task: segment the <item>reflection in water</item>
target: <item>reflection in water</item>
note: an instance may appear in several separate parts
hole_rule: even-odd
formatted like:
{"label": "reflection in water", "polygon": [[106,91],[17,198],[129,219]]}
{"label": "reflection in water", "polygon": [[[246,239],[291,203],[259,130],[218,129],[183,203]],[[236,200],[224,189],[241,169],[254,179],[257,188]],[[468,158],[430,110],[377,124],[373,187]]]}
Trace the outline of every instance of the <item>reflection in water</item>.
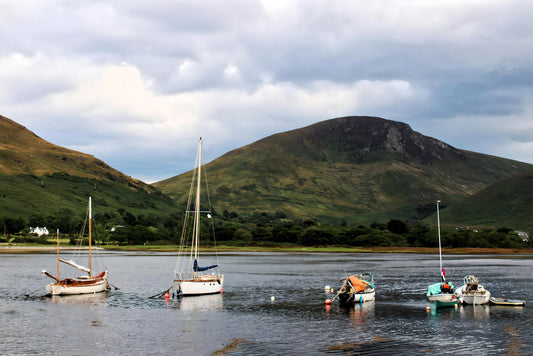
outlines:
{"label": "reflection in water", "polygon": [[49,297],[49,302],[60,305],[69,305],[92,306],[105,306],[108,302],[109,291],[105,291],[104,292],[92,294],[70,295],[55,295]]}
{"label": "reflection in water", "polygon": [[490,319],[490,306],[486,304],[481,305],[463,305],[458,309],[462,317],[468,320],[473,320],[478,321]]}
{"label": "reflection in water", "polygon": [[[183,297],[179,299],[174,303],[174,307],[178,308],[185,311],[222,311],[223,305],[223,294],[219,293],[219,294],[204,295],[198,296],[191,296]],[[170,302],[168,306],[173,307],[172,302]]]}
{"label": "reflection in water", "polygon": [[437,308],[435,304],[433,302],[430,307],[430,312],[429,310],[430,315],[439,319],[451,319],[453,315],[457,312],[459,308],[458,305],[457,305],[453,307]]}

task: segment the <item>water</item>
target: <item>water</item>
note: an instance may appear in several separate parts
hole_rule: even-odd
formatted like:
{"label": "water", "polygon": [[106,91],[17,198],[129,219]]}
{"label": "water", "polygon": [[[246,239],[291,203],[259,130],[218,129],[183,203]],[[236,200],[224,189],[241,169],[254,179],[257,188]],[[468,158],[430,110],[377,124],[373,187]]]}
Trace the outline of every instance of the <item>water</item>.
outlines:
{"label": "water", "polygon": [[[510,256],[444,256],[448,279],[459,285],[466,274],[474,274],[493,295],[513,299],[527,299],[527,308],[468,306],[443,310],[426,309],[425,287],[439,280],[438,259],[433,255],[403,254],[318,254],[296,253],[229,253],[219,256],[225,277],[224,294],[166,300],[147,298],[169,287],[176,258],[172,254],[140,253],[106,253],[103,259],[109,271],[111,282],[120,288],[105,295],[44,298],[43,286],[51,280],[39,274],[42,268],[55,272],[55,254],[0,255],[0,355],[92,355],[96,354],[171,355],[191,354],[266,355],[380,354],[384,355],[442,353],[493,355],[533,355],[533,336],[530,324],[533,301],[529,295],[532,279],[533,256],[514,258]],[[323,302],[334,295],[324,291],[325,284],[337,289],[345,272],[373,271],[376,284],[376,301],[346,309],[334,304],[328,309]]]}

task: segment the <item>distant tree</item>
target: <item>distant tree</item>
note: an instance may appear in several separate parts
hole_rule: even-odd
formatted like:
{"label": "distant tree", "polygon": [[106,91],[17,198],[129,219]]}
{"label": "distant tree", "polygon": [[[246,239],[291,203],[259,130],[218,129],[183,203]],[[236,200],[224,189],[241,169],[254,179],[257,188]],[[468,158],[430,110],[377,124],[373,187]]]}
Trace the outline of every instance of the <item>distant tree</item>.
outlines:
{"label": "distant tree", "polygon": [[254,241],[271,241],[272,237],[272,233],[270,228],[259,226],[258,226],[251,232]]}
{"label": "distant tree", "polygon": [[409,226],[402,220],[396,219],[392,219],[388,221],[387,226],[387,230],[395,234],[405,234],[409,232]]}
{"label": "distant tree", "polygon": [[3,230],[5,229],[6,234],[13,234],[17,233],[22,230],[25,226],[25,221],[21,218],[4,218]]}
{"label": "distant tree", "polygon": [[298,238],[298,243],[305,246],[324,245],[331,244],[334,239],[335,235],[331,229],[322,228],[317,226],[311,226],[306,229],[302,232]]}
{"label": "distant tree", "polygon": [[30,227],[44,227],[46,226],[46,222],[44,217],[42,215],[38,214],[34,214],[29,217],[27,222]]}

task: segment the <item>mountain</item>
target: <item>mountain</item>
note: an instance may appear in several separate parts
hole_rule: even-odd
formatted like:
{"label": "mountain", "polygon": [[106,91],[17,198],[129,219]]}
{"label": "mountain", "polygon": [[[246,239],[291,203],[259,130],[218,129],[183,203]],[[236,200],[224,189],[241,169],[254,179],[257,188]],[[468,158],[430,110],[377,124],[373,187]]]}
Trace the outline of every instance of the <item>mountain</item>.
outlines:
{"label": "mountain", "polygon": [[96,209],[127,209],[138,213],[167,212],[171,209],[175,209],[175,205],[157,189],[141,181],[132,178],[110,167],[102,161],[90,155],[64,148],[48,142],[17,123],[0,115],[0,217],[26,217],[33,214],[49,215],[63,208],[67,208],[77,212],[84,212],[89,194],[93,197],[93,201]]}
{"label": "mountain", "polygon": [[[370,223],[396,218],[413,222],[433,214],[435,201],[441,199],[443,206],[455,204],[479,192],[495,182],[533,171],[533,165],[455,148],[443,142],[414,131],[407,124],[375,117],[343,117],[320,122],[306,127],[273,135],[246,146],[231,151],[206,165],[212,201],[217,212],[234,211],[239,214],[270,213],[280,212],[291,218],[310,218],[325,222]],[[153,184],[178,202],[186,201],[191,171]]]}
{"label": "mountain", "polygon": [[465,228],[472,227],[507,227],[528,232],[533,232],[533,222],[531,218],[533,195],[533,172],[528,172],[496,182],[479,192],[465,199],[459,204],[452,205],[447,209],[443,210],[441,214],[441,221],[450,221],[456,226]]}

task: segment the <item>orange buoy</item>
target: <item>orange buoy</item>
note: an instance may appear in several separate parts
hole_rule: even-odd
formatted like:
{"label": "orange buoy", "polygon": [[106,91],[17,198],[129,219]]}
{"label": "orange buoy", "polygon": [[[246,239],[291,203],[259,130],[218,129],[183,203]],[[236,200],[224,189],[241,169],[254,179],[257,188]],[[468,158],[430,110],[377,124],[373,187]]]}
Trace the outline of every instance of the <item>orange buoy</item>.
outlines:
{"label": "orange buoy", "polygon": [[331,299],[327,299],[325,302],[326,305],[331,305],[332,302]]}
{"label": "orange buoy", "polygon": [[168,300],[170,296],[168,292],[166,293],[165,294],[165,299]]}

